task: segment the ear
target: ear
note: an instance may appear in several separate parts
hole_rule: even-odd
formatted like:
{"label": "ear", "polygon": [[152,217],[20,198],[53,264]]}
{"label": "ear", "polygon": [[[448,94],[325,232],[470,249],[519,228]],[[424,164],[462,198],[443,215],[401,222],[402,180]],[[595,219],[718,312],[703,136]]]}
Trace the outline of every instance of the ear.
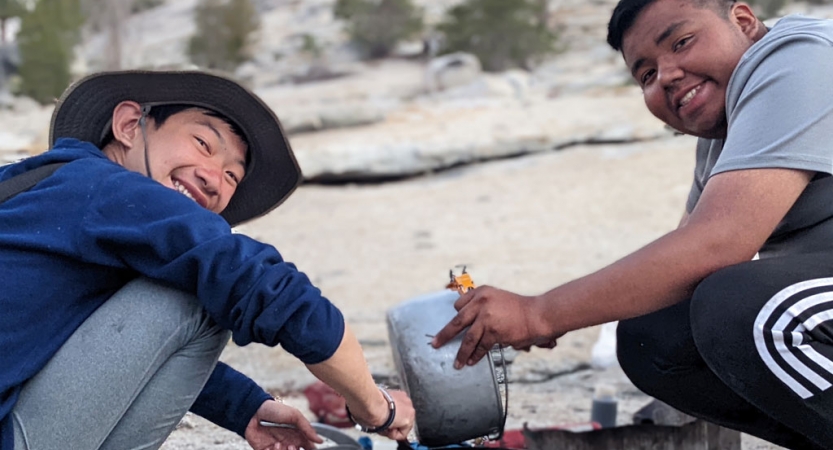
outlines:
{"label": "ear", "polygon": [[141,105],[133,101],[123,101],[114,108],[112,119],[112,130],[114,138],[127,149],[133,148],[139,138],[141,140],[141,131],[139,122],[142,115],[142,110]]}
{"label": "ear", "polygon": [[742,2],[738,2],[732,5],[729,15],[730,20],[739,27],[743,34],[747,36],[751,40],[755,42],[760,38],[763,25],[761,21],[757,17],[752,9],[748,4]]}

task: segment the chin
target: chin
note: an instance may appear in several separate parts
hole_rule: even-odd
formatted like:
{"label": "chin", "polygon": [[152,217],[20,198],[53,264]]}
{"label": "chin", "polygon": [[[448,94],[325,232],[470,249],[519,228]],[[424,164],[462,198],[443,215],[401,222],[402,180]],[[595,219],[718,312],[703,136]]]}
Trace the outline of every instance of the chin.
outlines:
{"label": "chin", "polygon": [[688,126],[682,128],[686,133],[697,137],[711,139],[722,139],[726,137],[727,129],[727,125],[725,119],[719,119],[705,123],[701,123]]}
{"label": "chin", "polygon": [[727,131],[725,126],[716,126],[712,127],[699,127],[695,129],[689,129],[688,134],[690,134],[697,137],[709,139],[723,139],[726,137]]}

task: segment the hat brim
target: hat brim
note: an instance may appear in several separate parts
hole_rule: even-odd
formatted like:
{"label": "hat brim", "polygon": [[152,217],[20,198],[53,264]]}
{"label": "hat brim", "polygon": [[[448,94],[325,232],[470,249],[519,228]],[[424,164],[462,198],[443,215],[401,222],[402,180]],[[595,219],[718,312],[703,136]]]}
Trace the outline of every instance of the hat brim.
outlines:
{"label": "hat brim", "polygon": [[140,104],[185,104],[212,110],[234,122],[244,134],[249,144],[249,162],[246,175],[237,188],[227,207],[221,214],[231,226],[265,215],[286,200],[302,181],[301,171],[276,115],[254,94],[234,81],[219,75],[200,71],[122,71],[97,73],[83,78],[67,89],[59,100],[52,116],[49,141],[50,148],[58,138],[67,137],[90,142],[100,147],[103,131],[112,118],[114,108],[122,101],[134,101]]}

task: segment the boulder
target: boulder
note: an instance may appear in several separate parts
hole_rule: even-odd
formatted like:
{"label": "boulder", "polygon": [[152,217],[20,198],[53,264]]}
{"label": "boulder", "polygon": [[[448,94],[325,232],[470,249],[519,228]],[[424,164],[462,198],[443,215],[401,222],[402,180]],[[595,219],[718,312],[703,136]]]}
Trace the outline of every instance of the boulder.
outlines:
{"label": "boulder", "polygon": [[318,113],[323,129],[327,129],[349,127],[367,125],[383,121],[385,119],[385,115],[382,111],[367,104],[344,104],[326,108],[324,108]]}
{"label": "boulder", "polygon": [[528,97],[530,86],[530,75],[519,69],[496,74],[481,74],[468,84],[452,87],[432,95],[438,99],[481,99],[493,97],[514,99],[520,101],[525,101]]}
{"label": "boulder", "polygon": [[404,111],[391,111],[385,121],[369,126],[293,136],[292,143],[306,179],[330,182],[374,181],[412,176],[465,164],[557,149],[582,143],[625,142],[666,137],[672,134],[644,106],[640,93],[628,91],[624,95],[600,97],[575,97],[519,102],[510,98],[465,99],[454,101],[425,101]]}
{"label": "boulder", "polygon": [[476,56],[471,54],[461,52],[457,52],[441,56],[433,59],[427,64],[425,77],[426,89],[429,92],[435,92],[458,86],[465,85],[470,83],[480,76],[482,70],[480,62]]}
{"label": "boulder", "polygon": [[31,145],[32,137],[5,131],[0,131],[0,153],[16,153],[27,148]]}

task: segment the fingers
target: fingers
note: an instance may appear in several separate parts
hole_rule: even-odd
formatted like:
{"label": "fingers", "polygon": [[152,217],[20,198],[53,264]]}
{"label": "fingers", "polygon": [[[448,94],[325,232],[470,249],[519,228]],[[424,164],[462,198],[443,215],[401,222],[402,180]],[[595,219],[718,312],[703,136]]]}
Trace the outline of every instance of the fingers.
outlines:
{"label": "fingers", "polygon": [[456,315],[433,339],[431,344],[435,348],[441,347],[458,335],[461,331],[472,324],[477,314],[476,308],[469,307],[461,309]]}
{"label": "fingers", "polygon": [[403,440],[408,440],[408,435],[411,429],[404,430],[400,428],[391,428],[380,434],[392,440],[400,441]]}
{"label": "fingers", "polygon": [[412,402],[405,392],[396,390],[388,391],[396,403],[396,414],[394,422],[390,428],[381,434],[393,440],[407,440],[408,435],[413,427],[415,417],[415,413]]}
{"label": "fingers", "polygon": [[257,433],[245,436],[247,440],[253,448],[290,450],[298,450],[302,449],[311,450],[316,448],[315,444],[324,442],[301,412],[297,409],[276,401],[271,400],[265,402],[258,411],[253,419],[258,425],[255,430]]}
{"label": "fingers", "polygon": [[485,357],[487,353],[491,351],[495,344],[492,338],[484,333],[467,362],[468,365],[474,365],[484,357]]}
{"label": "fingers", "polygon": [[323,443],[323,439],[319,436],[310,423],[300,412],[301,411],[294,410],[289,422],[295,425],[297,429],[303,437],[306,440],[312,443]]}
{"label": "fingers", "polygon": [[460,311],[464,307],[474,298],[476,294],[481,288],[475,288],[465,293],[461,294],[459,298],[455,301],[454,306],[457,311]]}
{"label": "fingers", "polygon": [[459,369],[468,364],[470,365],[477,361],[474,358],[483,337],[484,330],[481,324],[475,323],[469,329],[464,336],[456,357],[454,365],[455,369]]}
{"label": "fingers", "polygon": [[542,345],[539,346],[543,348],[550,349],[555,348],[557,345],[557,340],[554,340],[554,339],[547,342]]}

